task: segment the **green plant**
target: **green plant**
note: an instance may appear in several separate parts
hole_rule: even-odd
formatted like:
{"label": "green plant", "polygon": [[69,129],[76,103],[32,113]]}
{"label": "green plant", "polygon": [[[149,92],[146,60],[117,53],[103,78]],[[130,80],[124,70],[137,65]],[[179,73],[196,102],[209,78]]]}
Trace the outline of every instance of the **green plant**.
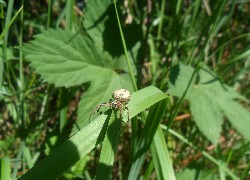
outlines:
{"label": "green plant", "polygon": [[[224,0],[213,2],[197,0],[193,1],[126,1],[90,0],[82,6],[79,2],[50,0],[45,3],[27,1],[13,5],[14,1],[9,1],[5,16],[5,3],[1,1],[1,18],[5,18],[2,28],[1,39],[3,39],[0,70],[0,103],[1,107],[0,122],[0,136],[1,178],[40,179],[54,179],[58,178],[73,179],[107,179],[111,178],[122,179],[181,179],[189,177],[191,179],[247,179],[249,166],[249,109],[249,46],[248,19],[249,15],[248,4],[242,1]],[[89,123],[89,115],[98,104],[109,101],[114,90],[126,88],[132,93],[131,100],[127,105],[131,116],[129,122],[126,111],[122,115],[122,121],[116,108],[102,108],[103,115],[94,114]],[[33,33],[37,35],[31,40]],[[18,45],[19,49],[11,48]],[[28,10],[30,5],[33,11]]]}

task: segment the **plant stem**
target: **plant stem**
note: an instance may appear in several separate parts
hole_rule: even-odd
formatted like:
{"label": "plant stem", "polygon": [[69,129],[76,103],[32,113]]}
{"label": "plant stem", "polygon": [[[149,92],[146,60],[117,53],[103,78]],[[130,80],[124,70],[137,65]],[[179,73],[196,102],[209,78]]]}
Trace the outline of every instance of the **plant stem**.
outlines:
{"label": "plant stem", "polygon": [[47,15],[48,13],[47,18],[47,28],[49,28],[51,23],[51,12],[52,8],[53,0],[48,0],[48,8]]}
{"label": "plant stem", "polygon": [[136,83],[136,81],[134,77],[131,65],[130,60],[127,49],[126,44],[123,33],[120,22],[119,18],[116,4],[116,0],[114,0],[114,4],[116,13],[117,20],[120,32],[122,41],[125,54],[127,66],[128,66],[129,73],[132,83],[134,91],[137,91],[138,89]]}
{"label": "plant stem", "polygon": [[161,35],[162,31],[163,24],[164,14],[165,8],[166,0],[162,0],[161,9],[159,18],[160,18],[158,29],[157,38],[158,42],[161,38],[162,34]]}
{"label": "plant stem", "polygon": [[[23,35],[23,21],[24,11],[22,8],[20,15],[20,25],[19,42],[19,48],[20,46],[19,55],[19,72],[20,84],[20,88],[21,92],[19,98],[20,103],[21,107],[21,125],[23,129],[25,125],[25,123],[24,119],[28,119],[29,118],[24,118],[24,94],[26,93],[22,92],[25,90],[25,86],[23,70],[23,55],[22,51]],[[22,1],[22,7],[23,5],[23,0]]]}
{"label": "plant stem", "polygon": [[66,10],[67,8],[66,13],[66,23],[67,21],[66,28],[67,30],[72,31],[73,27],[73,20],[74,4],[74,0],[70,0],[66,1]]}

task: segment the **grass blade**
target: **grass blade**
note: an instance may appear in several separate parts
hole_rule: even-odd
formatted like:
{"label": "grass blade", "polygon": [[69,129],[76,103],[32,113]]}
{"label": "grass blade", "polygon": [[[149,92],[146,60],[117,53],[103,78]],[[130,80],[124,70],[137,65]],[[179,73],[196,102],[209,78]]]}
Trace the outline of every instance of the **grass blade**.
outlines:
{"label": "grass blade", "polygon": [[11,172],[10,161],[9,157],[5,157],[1,159],[1,174],[0,179],[5,180],[10,180],[11,178],[10,179]]}
{"label": "grass blade", "polygon": [[153,159],[157,158],[159,162],[160,166],[157,167],[161,169],[155,172],[161,172],[161,176],[158,176],[158,173],[157,176],[159,177],[163,177],[163,179],[174,180],[176,179],[172,165],[170,154],[169,154],[167,146],[164,135],[160,127],[159,126],[154,137],[153,143],[152,145],[156,151],[156,153],[152,153]]}
{"label": "grass blade", "polygon": [[10,27],[13,23],[23,8],[23,7],[22,5],[14,16],[7,24],[2,32],[0,36],[0,40],[2,40],[3,36],[7,33]]}
{"label": "grass blade", "polygon": [[128,179],[137,179],[138,176],[144,161],[145,157],[146,154],[149,149],[152,142],[155,134],[159,125],[161,119],[165,111],[165,108],[167,103],[167,99],[163,99],[165,100],[161,101],[155,105],[150,109],[148,117],[145,124],[144,130],[141,137],[140,138],[138,144],[136,148],[136,153],[133,159],[133,163],[130,170],[129,174]]}
{"label": "grass blade", "polygon": [[101,179],[100,180],[104,179],[106,180],[110,179],[110,175],[114,161],[115,157],[115,154],[117,150],[119,139],[120,130],[121,124],[121,119],[117,118],[117,111],[112,111],[111,117],[108,129],[102,145],[102,149],[101,153],[98,167],[96,177],[95,179],[97,180]]}
{"label": "grass blade", "polygon": [[25,179],[31,180],[34,179],[56,179],[64,172],[82,158],[88,153],[98,144],[99,144],[104,137],[107,127],[107,123],[105,124],[107,116],[105,115],[101,115],[94,121],[80,131],[55,150],[39,164],[35,166],[29,171],[20,178],[20,180]]}
{"label": "grass blade", "polygon": [[[103,141],[106,131],[108,124],[106,120],[108,116],[106,114],[100,116],[82,129],[63,144],[52,152],[51,154],[25,174],[19,179],[37,179],[35,180],[44,179],[55,179],[59,177],[59,176],[87,154],[98,144]],[[151,86],[136,92],[132,94],[131,99],[128,105],[130,112],[130,116],[133,117],[154,104],[162,100],[166,103],[166,99],[167,95],[155,87]],[[126,112],[124,117],[123,115],[123,119],[127,120],[127,114]],[[149,122],[147,126],[151,126]]]}

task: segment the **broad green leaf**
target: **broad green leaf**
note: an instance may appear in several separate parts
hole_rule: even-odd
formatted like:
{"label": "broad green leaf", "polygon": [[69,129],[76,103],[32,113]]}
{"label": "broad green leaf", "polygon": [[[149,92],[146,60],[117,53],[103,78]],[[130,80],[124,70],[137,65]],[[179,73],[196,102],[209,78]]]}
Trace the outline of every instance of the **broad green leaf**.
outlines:
{"label": "broad green leaf", "polygon": [[223,116],[222,111],[218,108],[217,107],[214,101],[212,101],[214,95],[210,92],[207,93],[205,87],[201,87],[200,89],[199,86],[192,92],[195,92],[195,97],[192,97],[190,104],[191,111],[195,121],[200,130],[207,136],[209,140],[210,140],[215,144],[216,144],[220,136],[222,121],[223,123]]}
{"label": "broad green leaf", "polygon": [[[193,70],[191,67],[182,65],[178,66],[179,65],[176,65],[172,67],[170,76],[169,87],[169,94],[176,96],[179,96],[184,92],[188,82],[191,77]],[[185,98],[187,99],[190,97],[190,93],[191,89],[187,92],[187,94]],[[195,85],[194,84],[194,81],[193,81],[191,86]]]}
{"label": "broad green leaf", "polygon": [[176,179],[178,180],[189,179],[206,180],[219,180],[219,177],[210,172],[208,172],[205,170],[200,169],[200,167],[196,167],[196,169],[186,168],[178,173],[177,174]]}
{"label": "broad green leaf", "polygon": [[[85,14],[83,24],[88,33],[94,40],[96,42],[100,49],[104,49],[103,47],[105,42],[102,40],[104,39],[103,36],[105,29],[105,22],[109,19],[110,10],[112,14],[112,1],[108,0],[104,0],[100,1],[97,0],[87,1],[87,6]],[[112,33],[118,37],[119,37],[117,33],[118,27],[113,24],[112,28],[116,29],[115,34],[113,29],[111,32],[109,33]],[[107,43],[110,42],[109,40]],[[114,19],[112,18],[111,18],[112,20]],[[120,42],[121,44],[121,39]]]}
{"label": "broad green leaf", "polygon": [[[89,36],[84,36],[79,33],[75,34],[58,29],[59,30],[49,30],[40,35],[36,36],[36,39],[24,47],[24,51],[27,55],[26,58],[31,61],[31,65],[41,75],[43,79],[58,86],[63,86],[67,87],[79,85],[90,81],[90,86],[81,99],[80,105],[78,109],[78,113],[81,120],[78,118],[72,133],[74,133],[80,128],[84,127],[88,122],[87,118],[96,105],[109,100],[113,91],[117,89],[124,88],[131,91],[132,87],[130,79],[127,73],[127,66],[125,63],[125,58],[123,55],[123,50],[117,25],[113,6],[110,0],[99,1],[93,0],[88,2],[83,22]],[[125,35],[127,33],[133,37],[126,37],[129,53],[133,60],[136,60],[139,45],[138,41],[141,36],[141,32],[137,25],[130,25],[125,28]],[[133,65],[134,73],[135,75],[136,73],[135,67]],[[139,35],[134,33],[138,31]]]}
{"label": "broad green leaf", "polygon": [[38,73],[41,74],[44,79],[50,83],[53,83],[57,86],[63,86],[68,87],[73,86],[80,85],[85,82],[98,80],[104,77],[109,78],[115,68],[115,62],[98,52],[93,43],[87,37],[80,34],[74,34],[60,29],[56,30],[51,29],[42,33],[44,34],[37,35],[34,41],[32,41],[24,47],[24,51],[28,60],[32,63],[30,65],[35,68]]}
{"label": "broad green leaf", "polygon": [[102,179],[109,180],[110,178],[113,165],[115,159],[115,155],[117,150],[120,134],[121,122],[122,124],[121,119],[119,119],[118,111],[114,112],[110,115],[112,116],[116,116],[117,117],[110,118],[109,124],[102,146],[99,162],[95,179],[97,180]]}
{"label": "broad green leaf", "polygon": [[[121,38],[118,26],[113,3],[109,0],[92,0],[87,2],[87,6],[84,18],[83,24],[87,32],[96,44],[98,48],[101,52],[106,52],[114,58],[119,57],[123,58],[124,50],[123,50]],[[123,31],[126,41],[126,45],[129,52],[132,56],[131,60],[136,58],[138,49],[138,43],[142,38],[141,26],[134,21],[133,20],[132,24],[127,25],[122,27]],[[120,18],[124,17],[121,14]],[[135,49],[134,46],[137,46]]]}
{"label": "broad green leaf", "polygon": [[[108,102],[112,98],[112,94],[114,90],[123,88],[128,89],[131,93],[132,91],[132,86],[130,82],[130,77],[126,75],[119,75],[115,72],[107,76],[110,78],[100,77],[100,80],[97,79],[94,83],[92,87],[90,87],[88,91],[84,93],[79,104],[78,111],[78,117],[77,126],[79,127],[83,127],[87,124],[89,123],[89,117],[92,110],[99,104],[104,102]],[[77,130],[76,126],[73,130],[75,133]]]}
{"label": "broad green leaf", "polygon": [[[96,48],[94,43],[90,41],[87,37],[80,34],[75,34],[58,29],[59,30],[49,30],[40,35],[36,36],[36,39],[24,47],[24,51],[26,54],[26,58],[30,60],[31,64],[42,77],[50,83],[53,83],[57,86],[64,86],[66,87],[80,85],[87,82],[91,82],[89,90],[85,93],[81,100],[78,113],[82,120],[77,120],[78,127],[82,128],[84,124],[88,123],[88,118],[91,111],[95,106],[102,102],[105,102],[109,100],[113,91],[120,88],[125,88],[131,91],[132,87],[129,76],[127,73],[118,74],[116,65],[120,63],[114,60],[111,57],[102,53]],[[77,128],[73,130],[76,132]]]}
{"label": "broad green leaf", "polygon": [[[126,106],[129,108],[130,118],[132,118],[139,113],[136,112],[142,112],[147,106],[147,108],[153,105],[152,102],[159,102],[154,100],[156,99],[161,100],[166,98],[169,96],[165,93],[161,93],[163,92],[153,86],[150,86],[141,90],[140,91],[141,94],[143,94],[143,96],[138,96],[137,94],[136,98],[135,98],[131,98],[128,105]],[[127,119],[127,114],[128,113],[124,112],[124,119],[122,119],[126,122],[128,118]],[[144,98],[144,96],[146,96],[149,98]],[[132,94],[132,97],[135,95],[133,94]],[[152,126],[152,123],[151,124]]]}
{"label": "broad green leaf", "polygon": [[[226,116],[227,118],[238,131],[240,133],[248,140],[250,140],[250,122],[249,124],[250,113],[235,100],[247,101],[247,100],[231,88],[228,86],[221,83],[213,72],[206,67],[203,67],[199,72],[199,80],[197,84],[192,83],[188,91],[188,95],[186,97],[190,102],[190,106],[192,114],[196,123],[198,127],[204,134],[209,140],[216,144],[220,135],[221,131],[221,126],[223,121],[223,117]],[[171,79],[169,85],[170,89],[169,93],[176,96],[181,97],[186,87],[192,72],[195,70],[192,67],[181,64],[179,66],[174,68],[174,72],[170,76]],[[175,69],[179,70],[177,74]]]}
{"label": "broad green leaf", "polygon": [[[84,95],[81,100],[78,111],[79,116],[86,119],[94,108],[99,104],[104,102],[108,102],[111,97],[112,92],[117,89],[123,88],[127,89],[131,92],[133,92],[130,77],[126,74],[119,74],[116,72],[123,71],[127,72],[127,65],[125,61],[124,51],[122,45],[122,43],[118,26],[113,3],[109,0],[92,0],[87,2],[85,14],[83,24],[86,30],[86,31],[93,41],[99,52],[104,55],[116,62],[115,70],[113,67],[113,73],[105,74],[101,74],[96,82],[90,82],[95,83]],[[132,24],[122,27],[126,41],[126,43],[132,66],[133,72],[136,76],[136,68],[134,64],[138,55],[138,51],[140,46],[140,41],[142,37],[141,27],[134,22]],[[77,120],[77,126],[74,127],[73,133],[77,131],[77,127],[83,127],[89,122]]]}
{"label": "broad green leaf", "polygon": [[[106,114],[100,116],[81,130],[74,135],[67,141],[55,150],[47,157],[21,177],[20,179],[38,179],[55,179],[59,177],[59,176],[87,154],[98,144],[103,141],[104,136],[106,132],[108,122],[106,120],[107,116]],[[138,102],[134,103],[128,104],[131,109],[134,109],[131,114],[131,118],[132,117],[138,114],[143,110],[164,99],[168,96],[167,95],[155,87],[148,87],[144,89],[136,92],[131,96],[131,102]],[[141,108],[135,108],[138,104]]]}
{"label": "broad green leaf", "polygon": [[72,137],[63,144],[56,149],[48,156],[38,164],[36,165],[30,170],[22,176],[21,175],[20,180],[24,179],[27,180],[38,179],[36,180],[51,179],[56,179],[63,173],[92,150],[95,146],[101,142],[105,134],[106,130],[107,124],[105,124],[107,115],[102,115],[95,120]]}
{"label": "broad green leaf", "polygon": [[238,131],[239,132],[248,140],[250,140],[250,122],[249,124],[250,119],[250,115],[249,111],[248,111],[241,106],[238,102],[234,101],[228,101],[222,104],[221,104],[224,114],[227,118]]}

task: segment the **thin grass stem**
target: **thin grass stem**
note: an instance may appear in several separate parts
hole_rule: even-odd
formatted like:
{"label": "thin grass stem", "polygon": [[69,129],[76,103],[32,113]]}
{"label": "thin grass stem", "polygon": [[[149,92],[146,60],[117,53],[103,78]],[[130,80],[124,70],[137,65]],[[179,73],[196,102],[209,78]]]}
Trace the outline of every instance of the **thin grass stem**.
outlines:
{"label": "thin grass stem", "polygon": [[122,41],[123,46],[126,59],[126,62],[128,67],[129,73],[132,83],[134,91],[137,91],[138,89],[136,83],[136,82],[133,71],[132,72],[132,67],[130,61],[130,60],[127,49],[126,44],[123,33],[120,22],[118,13],[116,4],[116,0],[114,0],[114,5],[116,13],[117,20],[119,28]]}

